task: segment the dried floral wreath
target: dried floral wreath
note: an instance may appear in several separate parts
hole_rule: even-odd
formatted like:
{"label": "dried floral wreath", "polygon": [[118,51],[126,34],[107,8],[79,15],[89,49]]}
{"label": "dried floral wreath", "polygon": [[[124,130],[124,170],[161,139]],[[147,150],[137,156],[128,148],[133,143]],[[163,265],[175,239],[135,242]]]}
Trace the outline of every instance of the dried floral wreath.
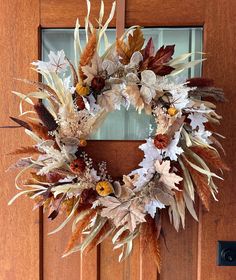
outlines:
{"label": "dried floral wreath", "polygon": [[[215,111],[215,105],[209,100],[224,101],[223,90],[214,88],[210,79],[194,78],[181,83],[174,77],[180,72],[199,63],[199,61],[183,62],[191,57],[192,53],[184,54],[172,60],[174,45],[163,47],[156,51],[151,37],[145,47],[143,33],[139,27],[131,27],[113,45],[109,43],[105,32],[116,10],[114,2],[109,16],[103,25],[104,5],[102,1],[98,23],[99,27],[95,29],[89,20],[90,2],[87,0],[88,14],[85,19],[86,45],[82,50],[80,39],[79,22],[77,21],[74,33],[75,66],[66,57],[64,51],[50,52],[48,62],[38,61],[33,63],[37,72],[42,75],[44,82],[23,81],[37,86],[37,91],[26,95],[18,92],[12,92],[20,98],[20,118],[10,118],[23,128],[35,143],[32,147],[21,147],[13,153],[31,156],[22,158],[11,167],[22,169],[15,179],[16,187],[20,191],[9,203],[22,195],[26,195],[35,201],[36,207],[43,206],[44,210],[49,210],[49,219],[54,220],[59,213],[66,213],[67,217],[63,223],[51,233],[55,233],[62,229],[73,218],[72,235],[63,257],[77,251],[89,251],[110,235],[115,248],[121,248],[120,261],[126,258],[132,250],[132,241],[141,233],[146,241],[144,248],[149,248],[150,254],[154,253],[157,264],[160,270],[160,255],[158,241],[161,234],[161,209],[167,208],[171,222],[178,232],[180,225],[185,226],[185,208],[197,220],[194,205],[195,193],[198,194],[207,211],[211,195],[216,199],[217,187],[214,182],[214,178],[223,179],[210,170],[209,166],[221,170],[228,169],[215,147],[224,150],[215,136],[221,136],[214,131],[214,124],[218,124],[221,118]],[[155,137],[149,138],[139,148],[145,153],[139,168],[126,175],[119,181],[114,181],[108,173],[104,161],[95,167],[92,159],[84,152],[87,140],[111,111],[119,110],[122,105],[127,109],[132,105],[139,112],[143,111],[154,116],[156,124]],[[23,101],[33,106],[34,111],[23,111]],[[101,39],[105,41],[105,52],[99,56]],[[32,176],[26,180],[20,179],[24,173],[30,171]],[[84,236],[82,243],[78,244],[81,236]]]}

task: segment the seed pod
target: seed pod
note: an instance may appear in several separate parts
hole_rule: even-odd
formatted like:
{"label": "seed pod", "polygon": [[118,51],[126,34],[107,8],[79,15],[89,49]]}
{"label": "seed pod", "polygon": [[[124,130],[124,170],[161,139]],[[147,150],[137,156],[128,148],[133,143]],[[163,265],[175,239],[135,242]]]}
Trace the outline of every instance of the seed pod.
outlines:
{"label": "seed pod", "polygon": [[84,139],[80,139],[79,142],[79,147],[83,147],[87,146],[87,141]]}
{"label": "seed pod", "polygon": [[105,84],[105,79],[99,76],[95,76],[92,80],[91,82],[91,86],[93,90],[97,91],[101,91],[104,88]]}
{"label": "seed pod", "polygon": [[79,158],[71,162],[70,167],[71,171],[76,174],[79,174],[84,172],[86,167],[86,165],[83,159],[79,159]]}
{"label": "seed pod", "polygon": [[79,94],[76,98],[76,105],[77,105],[79,110],[81,110],[85,109],[85,104],[83,100],[82,96],[79,96]]}
{"label": "seed pod", "polygon": [[167,147],[169,143],[169,138],[167,134],[158,134],[154,139],[154,145],[159,149],[163,149]]}

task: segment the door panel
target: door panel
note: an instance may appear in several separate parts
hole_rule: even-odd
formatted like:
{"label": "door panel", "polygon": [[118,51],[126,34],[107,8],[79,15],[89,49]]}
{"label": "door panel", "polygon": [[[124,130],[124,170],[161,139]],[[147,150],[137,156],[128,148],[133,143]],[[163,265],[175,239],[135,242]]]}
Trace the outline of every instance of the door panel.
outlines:
{"label": "door panel", "polygon": [[[70,225],[57,234],[48,237],[48,232],[57,226],[50,223],[36,211],[31,212],[32,205],[28,200],[18,201],[10,208],[6,207],[6,201],[10,199],[14,192],[13,176],[6,176],[4,171],[13,159],[5,154],[20,145],[21,141],[29,141],[22,131],[16,131],[5,131],[1,138],[1,179],[2,184],[1,207],[1,244],[0,279],[59,280],[68,279],[93,280],[97,279],[106,280],[139,280],[175,280],[227,280],[234,279],[236,272],[235,267],[222,267],[216,266],[216,240],[234,240],[236,236],[236,200],[234,188],[235,177],[234,172],[227,174],[225,181],[220,184],[219,202],[211,203],[211,211],[207,214],[199,205],[199,223],[194,222],[191,217],[187,217],[186,229],[177,234],[169,223],[168,217],[164,216],[164,227],[168,250],[163,243],[161,244],[163,265],[161,275],[157,274],[156,268],[148,254],[140,251],[141,238],[136,240],[132,257],[119,265],[117,261],[118,252],[114,252],[109,240],[88,255],[83,257],[79,254],[75,254],[64,259],[60,258],[71,231]],[[119,0],[116,18],[112,23],[113,28],[117,24],[117,33],[121,34],[125,27],[138,24],[146,27],[189,26],[204,26],[204,49],[208,58],[203,67],[203,76],[215,79],[216,86],[223,87],[230,102],[219,106],[219,112],[225,117],[218,131],[227,137],[224,143],[231,168],[235,170],[235,110],[234,106],[236,99],[234,91],[236,66],[235,59],[236,2],[232,0],[197,0],[193,1],[159,0]],[[18,115],[18,100],[10,94],[11,89],[29,92],[29,87],[13,80],[14,76],[32,79],[36,79],[34,72],[30,70],[30,62],[37,59],[39,52],[38,27],[50,28],[54,27],[63,28],[73,28],[75,21],[77,17],[84,18],[86,14],[86,8],[85,1],[67,0],[46,0],[14,1],[1,1],[0,17],[1,31],[0,41],[1,45],[0,59],[1,63],[0,79],[1,99],[1,121],[4,125],[9,124],[8,115]],[[125,173],[134,168],[142,157],[140,152],[136,153],[139,142],[110,141],[98,143],[95,141],[90,144],[90,151],[96,159],[103,157],[108,161],[111,173],[116,176]],[[99,9],[100,1],[96,0],[92,2],[92,18],[97,17]],[[105,5],[107,15],[110,9],[112,1],[106,0]],[[131,158],[126,158],[126,154],[134,154]]]}
{"label": "door panel", "polygon": [[[29,143],[29,139],[22,129],[1,129],[0,146],[1,159],[0,164],[1,193],[0,198],[0,227],[1,231],[0,240],[0,279],[17,279],[22,280],[27,279],[38,280],[40,268],[40,241],[41,229],[39,215],[39,211],[32,211],[32,204],[24,200],[19,200],[12,206],[7,205],[8,201],[12,198],[16,191],[14,185],[14,175],[17,175],[13,171],[5,172],[10,165],[18,158],[7,155],[25,142]],[[38,37],[39,15],[39,0],[21,1],[10,0],[0,2],[0,45],[1,49],[0,56],[0,113],[1,111],[0,125],[12,125],[9,120],[9,116],[15,116],[19,114],[19,100],[10,93],[14,89],[22,92],[30,90],[28,86],[26,86],[21,82],[15,80],[15,78],[20,78],[37,79],[37,75],[30,69],[30,62],[38,58]]]}

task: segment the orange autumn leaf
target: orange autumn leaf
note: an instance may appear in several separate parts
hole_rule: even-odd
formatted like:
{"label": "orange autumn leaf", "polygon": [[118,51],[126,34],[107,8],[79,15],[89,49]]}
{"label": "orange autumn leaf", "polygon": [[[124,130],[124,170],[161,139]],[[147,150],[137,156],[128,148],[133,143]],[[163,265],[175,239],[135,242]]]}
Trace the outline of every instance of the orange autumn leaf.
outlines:
{"label": "orange autumn leaf", "polygon": [[116,49],[118,54],[121,58],[121,62],[126,65],[127,64],[130,62],[130,59],[133,53],[137,51],[140,51],[144,43],[144,39],[143,34],[140,28],[139,27],[134,30],[133,34],[129,34],[127,43],[125,42],[121,39],[117,39],[116,44]]}

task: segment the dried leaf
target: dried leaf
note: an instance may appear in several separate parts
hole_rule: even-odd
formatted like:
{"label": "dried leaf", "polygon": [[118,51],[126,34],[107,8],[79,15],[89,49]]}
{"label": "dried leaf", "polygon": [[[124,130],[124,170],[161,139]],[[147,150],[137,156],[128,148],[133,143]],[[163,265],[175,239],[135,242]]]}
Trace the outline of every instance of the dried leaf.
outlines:
{"label": "dried leaf", "polygon": [[124,65],[128,64],[133,53],[137,51],[140,51],[143,45],[144,41],[143,33],[142,32],[140,28],[138,26],[133,32],[133,34],[129,34],[128,38],[128,42],[126,43],[121,39],[117,39],[116,44],[116,49],[118,54],[121,58],[121,63],[126,64]]}
{"label": "dried leaf", "polygon": [[9,118],[18,124],[22,127],[23,127],[29,130],[32,130],[30,126],[27,122],[24,121],[14,117],[11,117]]}
{"label": "dried leaf", "polygon": [[101,215],[103,217],[107,217],[108,219],[112,219],[112,220],[117,228],[123,225],[127,225],[127,226],[130,231],[130,232],[134,232],[135,228],[136,228],[137,224],[144,222],[145,222],[145,215],[143,210],[140,206],[137,201],[137,199],[135,200],[122,202],[117,199],[117,198],[108,196],[108,197],[101,198],[99,199],[101,203],[104,207],[102,210]]}
{"label": "dried leaf", "polygon": [[179,130],[183,124],[185,120],[185,116],[180,117],[182,118],[177,118],[169,128],[168,127],[167,133],[170,138],[172,138],[175,134],[175,132],[179,131]]}
{"label": "dried leaf", "polygon": [[162,76],[170,74],[175,68],[171,67],[173,66],[165,65],[165,64],[170,61],[174,52],[174,49],[175,45],[170,45],[165,47],[163,46],[157,51],[155,56],[151,56],[147,58],[143,61],[140,66],[141,70],[148,69],[152,70],[156,75]]}
{"label": "dried leaf", "polygon": [[29,122],[29,124],[31,128],[32,131],[36,134],[37,134],[37,136],[45,140],[49,140],[54,138],[48,134],[49,130],[44,126],[39,123]]}
{"label": "dried leaf", "polygon": [[175,185],[175,184],[179,184],[179,182],[183,180],[183,178],[175,174],[174,172],[170,173],[170,161],[168,160],[163,160],[161,164],[158,159],[155,164],[155,167],[157,172],[160,176],[159,181],[163,183],[165,186],[171,190],[174,189],[178,189]]}
{"label": "dried leaf", "polygon": [[208,87],[213,86],[214,82],[213,79],[211,79],[200,77],[194,77],[196,78],[191,78],[187,80],[187,83],[188,87]]}
{"label": "dried leaf", "polygon": [[9,153],[9,155],[13,155],[26,154],[36,154],[40,153],[38,149],[36,147],[30,146],[26,146],[28,147],[21,147],[12,152]]}
{"label": "dried leaf", "polygon": [[154,45],[153,40],[154,39],[150,38],[146,46],[141,52],[143,56],[143,59],[144,61],[148,58],[152,56],[154,56],[155,49]]}
{"label": "dried leaf", "polygon": [[49,85],[45,84],[42,82],[33,81],[25,79],[16,79],[23,82],[24,82],[24,83],[32,85],[36,87],[42,91],[46,91],[47,92],[52,96],[56,98],[57,98],[57,94]]}
{"label": "dried leaf", "polygon": [[137,85],[130,85],[126,87],[126,92],[128,95],[131,103],[136,109],[140,114],[143,108],[144,109],[145,109],[146,114],[151,114],[151,106],[150,104],[146,104],[143,98],[140,93],[140,91]]}
{"label": "dried leaf", "polygon": [[68,58],[67,59],[67,60],[70,66],[71,71],[73,78],[73,85],[75,88],[78,82],[78,76],[74,67],[74,66]]}
{"label": "dried leaf", "polygon": [[89,252],[99,244],[107,237],[108,237],[111,232],[112,228],[113,230],[111,223],[108,221],[106,221],[106,222],[99,232],[96,236],[87,247],[85,251],[85,254],[89,253]]}
{"label": "dried leaf", "polygon": [[38,103],[34,105],[34,108],[39,117],[43,124],[47,127],[48,131],[55,131],[58,126],[54,118],[42,102],[38,102]]}
{"label": "dried leaf", "polygon": [[77,223],[76,228],[71,237],[69,241],[65,251],[64,254],[68,253],[75,245],[79,238],[80,238],[83,231],[89,224],[91,220],[95,215],[96,214],[96,210],[93,209],[87,213],[88,214],[84,216],[82,220],[81,220]]}
{"label": "dried leaf", "polygon": [[230,169],[223,161],[220,157],[218,153],[215,151],[211,149],[205,147],[197,146],[193,146],[189,148],[191,149],[191,150],[206,161],[207,162],[217,169],[221,169],[224,170],[229,171]]}
{"label": "dried leaf", "polygon": [[208,179],[205,175],[200,173],[193,168],[184,157],[183,159],[184,163],[189,172],[190,173],[196,188],[199,196],[203,204],[208,211],[209,211],[209,206],[211,195],[210,187],[209,187],[208,183]]}
{"label": "dried leaf", "polygon": [[158,219],[158,223],[156,224],[154,219],[153,219],[149,216],[146,217],[147,222],[142,224],[141,229],[141,238],[142,236],[141,243],[141,247],[142,253],[148,250],[148,254],[152,254],[151,255],[157,266],[159,274],[161,270],[161,259],[159,242],[159,238],[161,230],[161,218]]}

